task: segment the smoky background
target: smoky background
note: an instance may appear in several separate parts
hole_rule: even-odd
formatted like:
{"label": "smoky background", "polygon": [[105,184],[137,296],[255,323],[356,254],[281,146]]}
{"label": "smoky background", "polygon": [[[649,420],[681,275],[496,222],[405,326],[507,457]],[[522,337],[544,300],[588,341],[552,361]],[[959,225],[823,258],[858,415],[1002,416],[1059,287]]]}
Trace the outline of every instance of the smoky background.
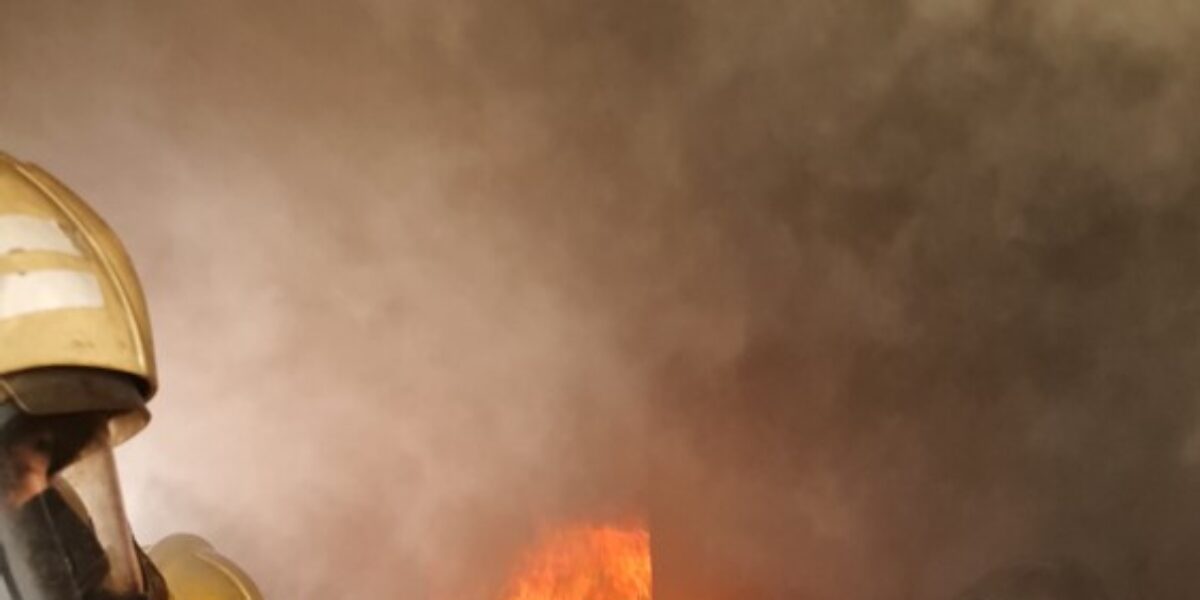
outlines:
{"label": "smoky background", "polygon": [[202,534],[247,569],[271,598],[492,598],[539,528],[558,521],[651,519],[658,599],[944,599],[1001,564],[1068,559],[1095,571],[1116,598],[1196,598],[1200,444],[1195,411],[1198,308],[1197,9],[1187,2],[908,0],[688,2],[337,2],[72,3],[0,0],[0,145],[49,169],[95,205],[123,237],[144,277],[155,323],[162,383],[153,426],[120,451],[134,529],[145,544],[177,530]]}

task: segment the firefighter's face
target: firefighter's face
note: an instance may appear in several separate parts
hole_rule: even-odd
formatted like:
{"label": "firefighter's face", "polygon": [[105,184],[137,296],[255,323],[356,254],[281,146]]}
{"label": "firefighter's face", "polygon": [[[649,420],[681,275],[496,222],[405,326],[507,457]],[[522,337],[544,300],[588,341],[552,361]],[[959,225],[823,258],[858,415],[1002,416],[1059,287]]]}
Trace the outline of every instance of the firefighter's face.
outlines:
{"label": "firefighter's face", "polygon": [[3,507],[16,509],[48,489],[55,473],[72,463],[79,455],[82,450],[96,435],[105,421],[104,415],[84,414],[39,417],[24,416],[15,424],[5,429],[0,442],[0,491]]}
{"label": "firefighter's face", "polygon": [[40,432],[33,435],[24,436],[20,439],[14,440],[7,446],[8,460],[14,472],[5,492],[4,503],[7,508],[18,508],[47,489],[50,477],[50,447],[53,442],[48,432]]}

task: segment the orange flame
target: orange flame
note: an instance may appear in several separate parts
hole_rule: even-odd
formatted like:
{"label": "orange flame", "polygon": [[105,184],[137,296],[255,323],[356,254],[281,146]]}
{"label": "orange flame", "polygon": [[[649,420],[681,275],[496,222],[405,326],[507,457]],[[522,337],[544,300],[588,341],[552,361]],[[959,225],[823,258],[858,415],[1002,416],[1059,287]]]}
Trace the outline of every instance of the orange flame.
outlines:
{"label": "orange flame", "polygon": [[607,526],[576,525],[552,531],[541,539],[535,549],[526,556],[504,595],[504,600],[651,600],[651,565],[649,533],[642,527],[627,528]]}

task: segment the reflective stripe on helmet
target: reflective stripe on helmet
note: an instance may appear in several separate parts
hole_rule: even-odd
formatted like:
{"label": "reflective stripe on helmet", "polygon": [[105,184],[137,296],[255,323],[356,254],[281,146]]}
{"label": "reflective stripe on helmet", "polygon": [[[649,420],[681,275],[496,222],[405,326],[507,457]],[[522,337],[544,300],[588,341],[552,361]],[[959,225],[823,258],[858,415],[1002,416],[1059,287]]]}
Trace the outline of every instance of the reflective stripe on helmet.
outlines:
{"label": "reflective stripe on helmet", "polygon": [[50,269],[6,274],[0,275],[0,321],[29,314],[54,310],[78,308],[100,308],[104,306],[103,292],[96,276],[91,272],[60,269]]}
{"label": "reflective stripe on helmet", "polygon": [[82,255],[79,249],[63,230],[61,225],[55,220],[24,215],[9,214],[0,216],[0,256],[22,252],[50,252],[75,256]]}

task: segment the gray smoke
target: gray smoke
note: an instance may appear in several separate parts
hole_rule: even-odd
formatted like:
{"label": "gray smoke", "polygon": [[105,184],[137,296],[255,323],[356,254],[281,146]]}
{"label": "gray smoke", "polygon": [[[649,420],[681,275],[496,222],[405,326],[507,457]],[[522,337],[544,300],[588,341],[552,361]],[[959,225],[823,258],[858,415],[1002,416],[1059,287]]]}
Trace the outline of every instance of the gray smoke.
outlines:
{"label": "gray smoke", "polygon": [[154,315],[163,382],[153,426],[121,452],[134,525],[144,543],[181,529],[206,536],[255,575],[270,598],[490,598],[538,527],[561,520],[651,518],[659,599],[948,599],[994,568],[1062,559],[1095,572],[1114,598],[1196,598],[1200,440],[1195,433],[1200,207],[1196,201],[1197,9],[1180,2],[883,1],[698,3],[663,0],[636,3],[336,2],[73,3],[0,0],[0,148],[48,167],[93,203],[124,237],[144,277]]}

